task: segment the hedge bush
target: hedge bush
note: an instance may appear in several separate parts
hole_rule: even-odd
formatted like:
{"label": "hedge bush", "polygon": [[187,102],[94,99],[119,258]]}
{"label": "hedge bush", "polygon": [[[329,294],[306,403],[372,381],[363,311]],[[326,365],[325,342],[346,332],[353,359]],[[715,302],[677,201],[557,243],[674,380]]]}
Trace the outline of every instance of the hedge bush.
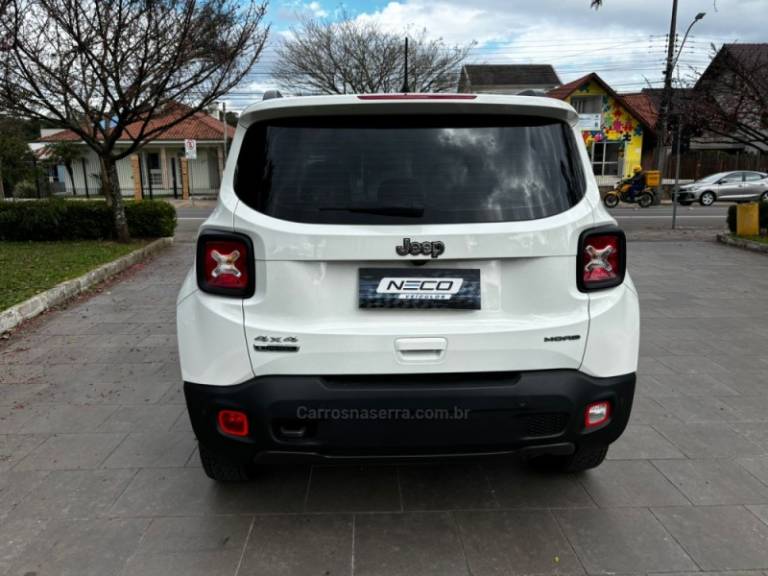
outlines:
{"label": "hedge bush", "polygon": [[126,215],[128,222],[129,232],[132,237],[143,238],[168,237],[173,236],[177,222],[176,209],[167,202],[146,200],[139,203],[132,203],[126,204]]}
{"label": "hedge bush", "polygon": [[[768,202],[759,202],[759,227],[762,229],[768,228]],[[728,227],[732,233],[736,233],[737,211],[737,204],[729,206],[727,217],[727,221]]]}
{"label": "hedge bush", "polygon": [[[55,199],[51,200],[16,202],[0,202],[0,240],[19,241],[109,239],[114,238],[111,209],[102,201],[71,201]],[[173,235],[176,224],[176,213],[174,207],[165,202],[148,200],[140,203],[127,202],[125,209],[131,236],[139,238],[153,238]]]}

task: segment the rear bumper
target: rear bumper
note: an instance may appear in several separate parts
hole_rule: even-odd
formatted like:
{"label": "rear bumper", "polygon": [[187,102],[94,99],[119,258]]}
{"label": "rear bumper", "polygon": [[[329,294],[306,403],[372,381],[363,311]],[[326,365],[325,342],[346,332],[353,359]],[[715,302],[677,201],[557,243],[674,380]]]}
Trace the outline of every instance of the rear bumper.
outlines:
{"label": "rear bumper", "polygon": [[[551,453],[569,453],[582,444],[608,444],[616,440],[626,427],[633,401],[635,374],[609,378],[595,378],[574,370],[453,374],[322,376],[263,376],[235,386],[210,386],[185,382],[184,389],[191,421],[199,443],[235,463],[280,458],[318,460],[450,456],[508,453],[521,450]],[[249,435],[243,439],[227,436],[218,429],[217,414],[221,409],[242,410],[249,416]],[[611,401],[611,420],[592,431],[584,428],[584,410],[591,402]]]}

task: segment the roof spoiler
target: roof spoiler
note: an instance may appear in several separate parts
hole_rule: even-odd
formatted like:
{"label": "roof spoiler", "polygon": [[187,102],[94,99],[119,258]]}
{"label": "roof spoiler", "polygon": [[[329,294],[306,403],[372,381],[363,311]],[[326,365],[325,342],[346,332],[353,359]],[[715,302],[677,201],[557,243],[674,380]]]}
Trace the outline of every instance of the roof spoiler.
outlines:
{"label": "roof spoiler", "polygon": [[276,98],[281,98],[283,97],[279,90],[269,90],[264,92],[262,99],[262,101],[264,101]]}

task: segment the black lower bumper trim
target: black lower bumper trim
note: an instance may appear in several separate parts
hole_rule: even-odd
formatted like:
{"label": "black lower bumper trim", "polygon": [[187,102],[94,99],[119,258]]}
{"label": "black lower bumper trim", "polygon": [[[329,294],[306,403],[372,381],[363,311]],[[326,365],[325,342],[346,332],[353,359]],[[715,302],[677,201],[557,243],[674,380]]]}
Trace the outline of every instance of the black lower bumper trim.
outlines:
{"label": "black lower bumper trim", "polygon": [[[191,421],[198,440],[210,450],[234,462],[281,459],[318,460],[468,456],[509,453],[520,450],[567,454],[580,444],[608,444],[617,439],[627,425],[634,393],[635,374],[609,378],[594,378],[573,369],[508,373],[348,376],[263,376],[235,386],[211,386],[186,382],[184,388]],[[229,437],[218,429],[217,414],[221,409],[242,410],[249,416],[250,432],[246,438]],[[612,404],[611,419],[596,430],[584,429],[584,410],[590,403],[607,400]]]}

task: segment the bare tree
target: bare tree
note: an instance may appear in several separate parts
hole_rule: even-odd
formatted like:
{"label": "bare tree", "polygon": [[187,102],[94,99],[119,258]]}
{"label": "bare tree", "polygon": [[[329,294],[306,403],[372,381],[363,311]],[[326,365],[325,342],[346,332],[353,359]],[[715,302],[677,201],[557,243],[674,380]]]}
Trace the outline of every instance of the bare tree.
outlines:
{"label": "bare tree", "polygon": [[751,45],[727,44],[717,51],[711,63],[699,77],[689,95],[684,101],[682,111],[687,123],[698,128],[702,139],[710,143],[740,143],[754,150],[764,152],[768,151],[768,52],[760,46]]}
{"label": "bare tree", "polygon": [[[0,110],[10,115],[47,120],[76,133],[100,158],[102,189],[113,210],[116,238],[125,242],[129,236],[115,162],[134,153],[154,137],[209,106],[241,82],[261,55],[270,27],[261,25],[267,6],[249,0],[0,0],[5,11],[0,20]],[[120,139],[128,139],[128,145],[118,145]]]}
{"label": "bare tree", "polygon": [[[404,83],[405,36],[383,31],[374,22],[364,22],[343,15],[338,21],[329,22],[305,16],[277,48],[277,61],[273,71],[274,78],[286,89],[295,93],[333,94],[392,92],[399,91]],[[408,61],[408,84],[412,92],[440,92],[455,89],[458,68],[467,55],[472,45],[448,46],[440,39],[428,39],[425,29],[417,35],[409,38]]]}

